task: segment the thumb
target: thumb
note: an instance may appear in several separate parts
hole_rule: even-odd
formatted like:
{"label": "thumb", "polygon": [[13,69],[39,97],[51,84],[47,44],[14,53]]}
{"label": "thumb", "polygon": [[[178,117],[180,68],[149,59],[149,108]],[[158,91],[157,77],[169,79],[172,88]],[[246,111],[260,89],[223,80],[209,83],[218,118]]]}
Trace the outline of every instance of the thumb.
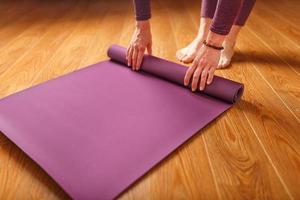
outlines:
{"label": "thumb", "polygon": [[152,43],[149,43],[147,47],[147,51],[149,55],[152,55]]}

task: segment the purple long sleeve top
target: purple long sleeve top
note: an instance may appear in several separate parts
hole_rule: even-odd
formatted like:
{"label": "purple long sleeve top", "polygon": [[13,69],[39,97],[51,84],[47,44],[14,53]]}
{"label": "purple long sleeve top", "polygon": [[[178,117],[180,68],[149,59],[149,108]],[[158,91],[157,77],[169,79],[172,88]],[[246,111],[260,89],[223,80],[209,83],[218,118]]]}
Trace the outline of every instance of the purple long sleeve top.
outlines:
{"label": "purple long sleeve top", "polygon": [[[223,35],[227,35],[229,32],[233,24],[243,26],[248,17],[254,4],[255,0],[203,0],[202,5],[201,12],[201,16],[211,18],[213,19],[210,29],[213,32]],[[151,17],[150,0],[134,0],[134,4],[136,19],[138,21],[150,19]]]}

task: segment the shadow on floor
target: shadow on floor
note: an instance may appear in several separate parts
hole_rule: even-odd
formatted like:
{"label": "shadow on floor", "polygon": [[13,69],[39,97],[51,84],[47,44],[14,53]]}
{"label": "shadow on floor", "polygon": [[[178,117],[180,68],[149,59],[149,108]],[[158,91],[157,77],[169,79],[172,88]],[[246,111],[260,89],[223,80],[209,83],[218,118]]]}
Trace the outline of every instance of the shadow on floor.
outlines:
{"label": "shadow on floor", "polygon": [[276,55],[272,55],[265,52],[243,51],[237,51],[234,56],[233,58],[233,62],[236,63],[250,62],[254,64],[259,64],[259,63],[263,64],[272,65],[272,67],[289,67],[288,64],[293,66],[293,68],[300,72],[300,62],[292,56],[290,55],[286,55],[282,54],[280,55],[281,59]]}

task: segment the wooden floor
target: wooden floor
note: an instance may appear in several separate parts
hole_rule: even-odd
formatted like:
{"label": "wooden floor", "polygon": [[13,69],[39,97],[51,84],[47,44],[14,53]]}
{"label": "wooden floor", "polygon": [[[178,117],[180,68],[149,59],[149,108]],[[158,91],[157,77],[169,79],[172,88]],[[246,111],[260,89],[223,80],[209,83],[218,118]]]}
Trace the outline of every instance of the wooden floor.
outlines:
{"label": "wooden floor", "polygon": [[[131,187],[118,197],[123,200],[132,199],[281,199],[300,199],[300,11],[300,0],[258,0],[247,24],[240,34],[233,63],[229,69],[218,71],[217,74],[244,83],[246,89],[242,101],[204,129],[174,153],[148,173]],[[0,2],[0,98],[105,59],[108,46],[113,43],[127,45],[134,28],[131,0],[9,0]],[[47,174],[2,134],[0,134],[0,199],[65,199],[69,198]],[[200,1],[168,0],[153,0],[152,30],[154,38],[154,55],[175,61],[175,53],[177,49],[183,47],[191,41],[196,34],[199,18]]]}

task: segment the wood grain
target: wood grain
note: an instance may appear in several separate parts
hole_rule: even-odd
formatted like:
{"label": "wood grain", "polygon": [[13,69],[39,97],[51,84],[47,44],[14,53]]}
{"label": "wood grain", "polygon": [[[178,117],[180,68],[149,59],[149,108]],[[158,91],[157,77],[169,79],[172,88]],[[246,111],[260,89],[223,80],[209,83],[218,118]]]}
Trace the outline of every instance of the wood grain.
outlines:
{"label": "wood grain", "polygon": [[[223,70],[218,70],[216,74],[245,83],[246,89],[242,100],[230,110],[203,129],[189,141],[174,152],[121,194],[118,199],[278,199],[300,199],[300,175],[300,84],[299,15],[300,2],[296,0],[281,1],[277,0],[258,0],[254,10],[239,37],[233,62],[230,68]],[[21,90],[108,58],[105,53],[110,44],[117,43],[127,46],[134,30],[133,6],[131,1],[113,0],[109,1],[101,0],[47,0],[43,1],[35,0],[22,1],[18,0],[0,1],[0,98],[4,97]],[[0,134],[0,199],[66,199],[70,198],[43,170],[2,134]],[[199,19],[200,0],[182,1],[160,0],[152,0],[153,16],[151,20],[153,39],[153,54],[177,62],[175,56],[176,50],[188,44],[196,35]]]}
{"label": "wood grain", "polygon": [[[212,167],[215,174],[216,181],[219,188],[221,199],[231,199],[235,198],[242,199],[265,199],[282,199],[289,198],[288,191],[284,191],[284,187],[280,180],[280,178],[276,175],[272,165],[266,156],[262,156],[264,153],[260,145],[255,138],[252,129],[242,112],[231,110],[224,115],[232,117],[229,117],[220,119],[209,134],[202,133],[207,147],[209,156],[213,163]],[[179,28],[177,29],[190,30],[195,32],[198,30],[188,25],[185,21],[189,16],[182,16],[182,14],[174,11],[176,8],[170,8],[171,17]],[[182,4],[169,2],[178,9],[184,7]],[[195,24],[198,24],[199,16],[193,15]],[[235,123],[234,123],[229,119],[234,119]],[[261,154],[257,152],[261,150]],[[236,185],[236,187],[232,187],[232,185]],[[273,190],[272,188],[279,188]],[[247,89],[247,83],[245,82]]]}

